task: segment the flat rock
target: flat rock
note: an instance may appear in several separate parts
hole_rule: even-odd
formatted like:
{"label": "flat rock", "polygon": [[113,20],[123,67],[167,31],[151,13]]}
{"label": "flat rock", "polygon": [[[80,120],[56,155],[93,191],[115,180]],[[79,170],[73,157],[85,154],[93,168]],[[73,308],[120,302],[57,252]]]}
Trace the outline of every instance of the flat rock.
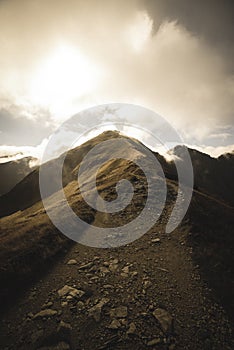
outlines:
{"label": "flat rock", "polygon": [[104,287],[102,288],[107,289],[113,289],[113,285],[107,284],[106,284],[102,286]]}
{"label": "flat rock", "polygon": [[161,242],[160,238],[154,238],[156,239],[152,239],[151,242],[154,243],[160,243]]}
{"label": "flat rock", "polygon": [[66,285],[64,287],[58,290],[58,294],[60,297],[67,296],[65,295],[69,294],[70,291],[74,290],[74,288],[70,286]]}
{"label": "flat rock", "polygon": [[89,263],[82,265],[77,269],[82,270],[83,270],[91,268],[93,266],[93,262],[89,262]]}
{"label": "flat rock", "polygon": [[127,317],[128,313],[127,307],[125,306],[119,306],[119,307],[111,309],[110,312],[110,317],[115,318],[123,318]]}
{"label": "flat rock", "polygon": [[157,338],[153,339],[147,343],[147,346],[154,346],[160,344],[161,342],[160,338]]}
{"label": "flat rock", "polygon": [[67,263],[67,265],[73,265],[77,264],[77,260],[73,259],[70,259]]}
{"label": "flat rock", "polygon": [[59,324],[58,329],[57,327],[57,332],[60,333],[68,333],[72,330],[72,326],[70,324],[63,321],[62,320]]}
{"label": "flat rock", "polygon": [[165,310],[160,308],[158,308],[153,312],[153,316],[156,318],[160,325],[163,331],[163,332],[167,334],[172,332],[173,330],[173,319],[171,315]]}
{"label": "flat rock", "polygon": [[109,302],[109,299],[107,298],[102,298],[100,302],[95,305],[91,308],[90,307],[88,316],[92,318],[97,322],[99,322],[101,318],[101,314],[103,306]]}
{"label": "flat rock", "polygon": [[107,326],[107,328],[112,329],[117,329],[121,328],[121,324],[118,319],[114,319],[114,321],[113,319],[109,326]]}
{"label": "flat rock", "polygon": [[127,273],[123,273],[123,271],[120,275],[122,276],[120,277],[127,278],[129,275]]}
{"label": "flat rock", "polygon": [[82,297],[85,293],[83,290],[77,289],[74,288],[73,290],[69,292],[69,295],[73,297],[82,298]]}
{"label": "flat rock", "polygon": [[58,289],[58,294],[60,297],[69,296],[72,298],[75,297],[81,298],[85,293],[85,292],[79,289],[77,289],[73,287],[66,285],[64,287],[59,290]]}
{"label": "flat rock", "polygon": [[103,266],[101,267],[100,268],[100,272],[104,274],[111,272],[110,271],[107,267]]}
{"label": "flat rock", "polygon": [[133,323],[130,323],[128,331],[127,329],[127,334],[135,334],[136,332],[136,326],[134,322],[132,322]]}
{"label": "flat rock", "polygon": [[53,316],[57,314],[58,312],[56,310],[50,309],[45,309],[43,310],[42,310],[33,316],[34,319],[38,318],[47,317]]}
{"label": "flat rock", "polygon": [[111,263],[114,264],[118,264],[119,262],[120,261],[116,258],[112,260]]}
{"label": "flat rock", "polygon": [[129,272],[129,266],[126,266],[122,269],[123,273],[128,274]]}
{"label": "flat rock", "polygon": [[118,268],[118,264],[111,263],[109,266],[109,270],[112,272],[115,272]]}
{"label": "flat rock", "polygon": [[45,303],[42,307],[43,309],[47,309],[51,307],[53,304],[54,303],[50,301],[50,302]]}
{"label": "flat rock", "polygon": [[152,286],[152,282],[149,280],[145,280],[144,283],[144,288],[147,289],[151,286]]}

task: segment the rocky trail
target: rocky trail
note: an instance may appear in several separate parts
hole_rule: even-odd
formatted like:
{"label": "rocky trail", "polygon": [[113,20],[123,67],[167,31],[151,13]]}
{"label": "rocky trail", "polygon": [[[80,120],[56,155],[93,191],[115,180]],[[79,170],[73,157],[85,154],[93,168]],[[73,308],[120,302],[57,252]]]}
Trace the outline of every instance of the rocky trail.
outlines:
{"label": "rocky trail", "polygon": [[[0,349],[9,350],[141,350],[147,349],[162,350],[234,350],[232,323],[227,313],[229,302],[225,304],[220,297],[232,289],[231,279],[228,275],[232,260],[232,244],[233,212],[228,208],[197,192],[190,204],[190,214],[171,235],[164,232],[176,199],[178,187],[175,181],[167,180],[167,198],[165,207],[157,223],[139,239],[117,248],[93,248],[77,243],[69,246],[69,241],[53,226],[39,200],[38,173],[35,171],[2,201],[5,209],[7,202],[10,209],[2,214],[0,235],[2,240],[1,270],[7,278],[2,278],[2,288],[10,301],[2,315],[0,323]],[[77,183],[78,160],[83,158],[88,150],[99,142],[120,135],[111,133],[105,133],[70,152],[66,166],[64,191],[68,202],[75,213],[83,220],[97,227],[113,227],[118,228],[138,217],[146,203],[148,185],[142,171],[132,163],[119,159],[119,148],[113,151],[113,160],[109,161],[100,171],[96,180],[97,188],[103,199],[110,201],[116,199],[115,185],[122,179],[128,179],[134,186],[134,194],[132,202],[120,213],[102,213],[94,210],[85,203],[81,196]],[[161,206],[163,195],[162,179],[158,177],[154,188],[158,192],[150,200],[157,200],[156,206],[151,203],[149,209],[153,215],[157,215],[156,208]],[[218,286],[227,286],[218,295],[203,272],[206,265],[217,283],[227,273],[226,277]],[[50,198],[57,216],[62,220],[67,218],[57,197],[56,187]],[[140,144],[126,137],[124,150],[138,150]],[[47,165],[49,170],[56,168],[56,159]],[[14,285],[16,290],[15,295],[11,297],[8,292]],[[10,208],[16,197],[19,202],[15,208]],[[39,264],[44,271],[39,274],[35,272]],[[25,284],[26,276],[30,276],[31,284]],[[25,193],[33,194],[26,202]],[[93,239],[98,242],[101,237],[97,234]],[[20,293],[19,278],[23,279]],[[81,236],[89,232],[77,232]],[[96,157],[91,161],[96,165]],[[87,181],[87,191],[91,190]],[[126,234],[136,234],[132,230]]]}
{"label": "rocky trail", "polygon": [[0,326],[1,332],[1,348],[5,350],[22,349],[59,349],[90,350],[119,349],[138,350],[149,349],[162,350],[166,349],[217,350],[233,349],[232,327],[223,309],[200,276],[199,266],[195,265],[192,259],[192,248],[187,245],[186,240],[190,232],[186,225],[181,226],[172,234],[165,234],[165,224],[168,214],[165,210],[159,222],[146,234],[138,240],[123,247],[107,249],[91,248],[76,244],[49,270],[42,279],[33,284],[9,311],[3,315]]}

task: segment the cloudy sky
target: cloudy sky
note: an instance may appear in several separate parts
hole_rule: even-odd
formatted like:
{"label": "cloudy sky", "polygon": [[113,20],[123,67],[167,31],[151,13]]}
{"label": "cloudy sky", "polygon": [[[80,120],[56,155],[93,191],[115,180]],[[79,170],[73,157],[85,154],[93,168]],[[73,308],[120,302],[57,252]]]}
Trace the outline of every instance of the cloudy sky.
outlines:
{"label": "cloudy sky", "polygon": [[234,66],[233,62],[234,46],[234,4],[232,0],[199,0],[195,1],[179,0],[104,0],[100,1],[58,0],[0,0],[0,157],[18,153],[40,155],[51,133],[64,121],[74,114],[88,107],[111,102],[123,102],[137,104],[151,109],[163,116],[180,134],[185,143],[216,156],[226,151],[234,150]]}

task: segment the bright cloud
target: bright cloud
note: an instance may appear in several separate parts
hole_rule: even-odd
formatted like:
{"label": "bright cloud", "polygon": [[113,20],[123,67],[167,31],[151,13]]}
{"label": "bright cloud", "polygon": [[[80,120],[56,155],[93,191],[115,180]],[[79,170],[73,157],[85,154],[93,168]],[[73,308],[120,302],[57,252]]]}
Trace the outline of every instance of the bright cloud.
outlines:
{"label": "bright cloud", "polygon": [[37,158],[37,161],[29,164],[30,166],[34,166],[41,163],[40,162],[44,151],[48,142],[48,139],[43,139],[41,143],[39,145],[35,146],[15,146],[1,145],[0,148],[0,163],[5,163],[3,162],[11,161],[23,158],[24,157],[32,157]]}
{"label": "bright cloud", "polygon": [[[177,21],[169,21],[161,16],[159,8],[158,18],[152,18],[141,2],[135,0],[115,2],[109,1],[102,6],[93,0],[83,2],[72,0],[68,4],[64,1],[34,1],[24,0],[20,1],[1,2],[0,9],[1,36],[0,41],[1,54],[0,59],[0,94],[15,105],[19,101],[26,101],[32,107],[48,109],[51,117],[56,124],[85,108],[99,104],[111,102],[122,102],[139,104],[154,110],[168,120],[178,131],[188,144],[205,145],[212,141],[210,136],[219,133],[220,128],[234,123],[234,78],[227,69],[226,63],[220,52],[200,37],[190,32]],[[223,146],[223,136],[214,138],[217,146]],[[22,112],[27,117],[27,113],[21,102]],[[154,26],[156,22],[161,25]]]}

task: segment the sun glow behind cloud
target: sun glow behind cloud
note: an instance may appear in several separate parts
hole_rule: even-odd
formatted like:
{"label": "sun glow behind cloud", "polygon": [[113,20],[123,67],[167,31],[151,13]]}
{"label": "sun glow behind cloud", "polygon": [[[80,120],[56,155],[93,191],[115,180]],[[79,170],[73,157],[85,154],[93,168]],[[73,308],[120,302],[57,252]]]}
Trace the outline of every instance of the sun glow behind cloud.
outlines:
{"label": "sun glow behind cloud", "polygon": [[29,97],[33,103],[48,107],[54,114],[67,113],[67,110],[63,110],[67,103],[71,103],[71,101],[90,93],[97,88],[102,73],[100,67],[75,48],[68,45],[60,45],[39,64],[37,69],[32,76],[32,80],[29,89]]}
{"label": "sun glow behind cloud", "polygon": [[[160,6],[155,5],[155,13],[136,0],[114,2],[109,1],[103,6],[93,0],[83,2],[72,0],[68,5],[64,0],[38,1],[25,0],[21,2],[14,0],[0,2],[0,21],[1,25],[0,46],[0,114],[2,110],[2,145],[37,145],[66,119],[84,109],[99,104],[117,102],[138,104],[151,109],[164,117],[178,130],[187,144],[211,146],[232,146],[234,141],[234,128],[229,132],[229,125],[233,126],[234,81],[220,52],[215,46],[211,46],[202,37],[191,31],[176,17],[171,19],[161,13]],[[14,123],[15,130],[8,129]],[[130,130],[125,130],[129,135],[133,136]],[[20,122],[26,129],[19,128]],[[141,134],[137,133],[135,137],[141,138]]]}

